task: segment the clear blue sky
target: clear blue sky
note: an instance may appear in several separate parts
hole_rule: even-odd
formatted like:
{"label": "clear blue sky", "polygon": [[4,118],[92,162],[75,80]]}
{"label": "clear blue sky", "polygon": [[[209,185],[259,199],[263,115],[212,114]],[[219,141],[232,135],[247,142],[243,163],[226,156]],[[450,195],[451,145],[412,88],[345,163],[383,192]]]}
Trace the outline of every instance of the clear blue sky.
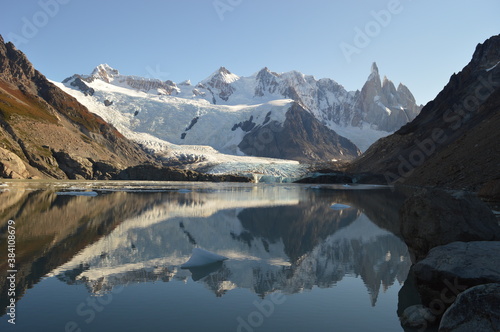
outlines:
{"label": "clear blue sky", "polygon": [[[98,64],[107,63],[124,74],[142,76],[154,76],[179,82],[189,78],[194,84],[205,78],[222,65],[240,76],[250,75],[266,66],[277,72],[296,70],[319,78],[330,77],[349,90],[360,89],[368,76],[372,61],[377,62],[381,75],[385,75],[396,84],[402,82],[410,88],[419,103],[425,103],[433,98],[448,81],[451,74],[459,71],[468,63],[477,44],[500,32],[500,0],[465,0],[375,0],[343,1],[321,0],[123,0],[119,1],[103,0],[12,0],[3,2],[0,14],[0,32],[6,40],[14,41],[40,71],[50,79],[59,81],[75,73],[87,74]],[[372,12],[390,13],[390,17],[382,15],[377,22]],[[359,36],[359,30],[369,33],[368,39]]]}

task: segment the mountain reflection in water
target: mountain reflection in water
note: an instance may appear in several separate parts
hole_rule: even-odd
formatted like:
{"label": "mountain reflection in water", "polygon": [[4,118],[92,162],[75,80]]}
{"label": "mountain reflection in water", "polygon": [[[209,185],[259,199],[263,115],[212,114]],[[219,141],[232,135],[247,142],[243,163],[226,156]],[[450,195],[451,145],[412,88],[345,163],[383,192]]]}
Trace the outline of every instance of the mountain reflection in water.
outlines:
{"label": "mountain reflection in water", "polygon": [[[397,212],[402,200],[401,196],[388,190],[343,191],[335,190],[317,190],[310,186],[278,185],[210,185],[189,187],[145,188],[123,190],[123,184],[115,188],[96,187],[97,196],[57,195],[58,191],[73,189],[75,183],[59,189],[52,186],[32,188],[21,183],[9,183],[9,190],[0,193],[0,208],[2,235],[9,219],[16,220],[17,242],[17,298],[22,297],[26,290],[34,286],[45,276],[54,276],[68,284],[84,284],[93,295],[104,294],[116,286],[148,282],[192,279],[203,284],[218,297],[235,288],[246,288],[262,297],[277,290],[289,295],[316,287],[323,288],[333,287],[346,276],[360,277],[366,286],[372,306],[376,305],[379,292],[405,280],[411,264],[405,243],[397,237]],[[188,270],[180,269],[180,265],[188,260],[194,247],[200,247],[227,257],[227,261],[200,268]],[[4,283],[0,292],[0,306],[4,309],[9,301]],[[342,210],[330,209],[333,203],[343,203],[352,207]],[[0,268],[0,278],[6,280],[6,264],[2,262]],[[1,237],[1,247],[6,248],[6,237]]]}

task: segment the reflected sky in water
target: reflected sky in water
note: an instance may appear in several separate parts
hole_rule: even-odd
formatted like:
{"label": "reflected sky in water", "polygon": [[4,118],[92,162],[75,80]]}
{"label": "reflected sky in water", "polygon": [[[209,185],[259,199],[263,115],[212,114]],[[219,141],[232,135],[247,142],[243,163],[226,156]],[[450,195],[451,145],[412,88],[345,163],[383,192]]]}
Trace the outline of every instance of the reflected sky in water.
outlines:
{"label": "reflected sky in water", "polygon": [[[16,220],[17,242],[17,325],[13,328],[6,323],[5,308],[9,300],[5,283],[1,289],[2,328],[19,331],[46,330],[119,331],[158,330],[183,331],[314,331],[327,330],[350,331],[402,331],[397,316],[398,294],[411,264],[405,243],[398,237],[398,210],[404,196],[386,189],[370,187],[361,190],[332,186],[289,185],[133,183],[91,182],[8,182],[0,187],[0,225],[3,234],[9,219]],[[195,269],[181,269],[180,265],[188,260],[195,246],[228,257],[227,261]],[[344,210],[331,209],[334,203],[349,205]],[[7,267],[2,261],[0,276],[5,280]],[[0,247],[6,248],[5,235]]]}

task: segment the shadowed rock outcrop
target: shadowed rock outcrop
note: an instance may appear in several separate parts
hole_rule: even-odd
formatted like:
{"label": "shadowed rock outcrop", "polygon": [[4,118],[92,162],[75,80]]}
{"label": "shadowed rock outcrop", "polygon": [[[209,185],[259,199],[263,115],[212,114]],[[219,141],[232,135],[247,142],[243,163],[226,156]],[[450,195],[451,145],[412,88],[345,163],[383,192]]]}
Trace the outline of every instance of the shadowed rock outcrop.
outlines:
{"label": "shadowed rock outcrop", "polygon": [[427,190],[422,190],[406,200],[400,210],[401,233],[410,251],[417,261],[423,259],[432,248],[457,241],[483,241],[500,240],[500,228],[495,217],[488,206],[474,195],[462,192],[451,194],[441,190]]}

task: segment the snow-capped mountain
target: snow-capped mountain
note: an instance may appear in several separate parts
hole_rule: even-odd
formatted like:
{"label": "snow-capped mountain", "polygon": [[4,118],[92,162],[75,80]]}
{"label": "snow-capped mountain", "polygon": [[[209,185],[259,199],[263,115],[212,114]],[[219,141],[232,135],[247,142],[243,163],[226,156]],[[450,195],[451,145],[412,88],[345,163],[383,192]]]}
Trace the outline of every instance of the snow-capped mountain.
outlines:
{"label": "snow-capped mountain", "polygon": [[303,161],[330,160],[348,160],[356,157],[377,139],[387,135],[415,117],[420,109],[408,89],[400,84],[397,90],[387,78],[381,85],[378,70],[374,63],[369,79],[361,91],[348,92],[341,85],[330,79],[318,79],[295,71],[279,74],[264,68],[250,77],[241,77],[222,67],[207,78],[194,86],[188,80],[178,84],[168,81],[123,75],[106,64],[97,66],[90,75],[73,75],[58,85],[72,95],[91,110],[110,122],[126,136],[171,159],[178,159],[180,149],[188,152],[189,160],[196,162],[207,158],[207,151],[212,148],[224,154],[266,157]]}

